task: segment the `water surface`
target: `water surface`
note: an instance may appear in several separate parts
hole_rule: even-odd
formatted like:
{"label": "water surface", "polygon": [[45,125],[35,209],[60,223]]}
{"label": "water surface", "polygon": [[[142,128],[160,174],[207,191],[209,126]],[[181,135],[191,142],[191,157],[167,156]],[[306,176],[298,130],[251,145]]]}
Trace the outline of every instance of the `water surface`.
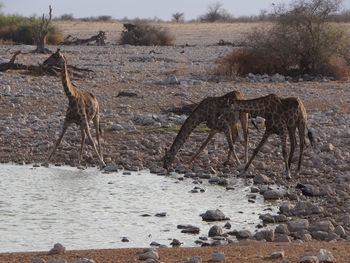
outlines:
{"label": "water surface", "polygon": [[[69,167],[34,168],[30,166],[7,165],[0,165],[0,252],[33,251],[46,251],[53,247],[53,244],[59,242],[69,249],[113,248],[132,247],[148,247],[152,240],[168,246],[173,238],[177,238],[187,246],[195,246],[194,242],[200,235],[207,235],[211,226],[215,224],[223,226],[225,222],[206,223],[199,215],[210,209],[219,209],[229,218],[233,229],[246,229],[254,231],[256,224],[260,223],[259,216],[269,206],[274,212],[277,208],[266,202],[258,195],[255,203],[250,203],[246,196],[250,191],[250,186],[245,184],[243,180],[232,179],[236,189],[228,191],[223,187],[208,184],[206,180],[199,186],[207,190],[203,193],[189,193],[195,186],[192,179],[187,179],[180,181],[174,176],[157,176],[146,171],[138,172],[131,172],[131,175],[123,175],[122,172],[107,174],[100,173],[95,167],[85,170]],[[201,231],[199,235],[184,234],[177,228],[177,224],[190,224],[200,227]],[[155,214],[165,212],[167,217],[156,217]],[[130,242],[122,242],[122,237],[127,237]],[[143,217],[144,213],[151,216]]]}

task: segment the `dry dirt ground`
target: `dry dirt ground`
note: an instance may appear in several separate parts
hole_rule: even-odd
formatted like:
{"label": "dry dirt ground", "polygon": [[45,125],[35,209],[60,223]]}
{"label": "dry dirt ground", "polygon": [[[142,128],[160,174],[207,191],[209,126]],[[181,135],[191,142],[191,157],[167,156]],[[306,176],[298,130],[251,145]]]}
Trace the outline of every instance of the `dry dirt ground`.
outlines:
{"label": "dry dirt ground", "polygon": [[[241,41],[243,35],[258,24],[161,24],[174,34],[177,46],[168,48],[119,46],[115,45],[122,29],[122,23],[63,22],[55,21],[56,25],[67,35],[71,34],[80,38],[86,38],[102,30],[107,32],[108,47],[61,47],[71,64],[93,69],[96,74],[85,79],[74,79],[78,84],[96,95],[101,105],[103,121],[105,126],[128,123],[133,115],[159,114],[162,109],[199,101],[207,96],[219,96],[233,89],[241,91],[248,99],[273,93],[284,97],[297,96],[301,98],[311,116],[311,124],[319,131],[320,143],[326,144],[330,142],[340,151],[331,156],[322,156],[322,167],[315,167],[312,161],[314,153],[308,149],[306,153],[306,176],[290,183],[295,184],[299,181],[305,180],[312,183],[317,177],[324,186],[336,180],[329,178],[333,173],[343,175],[349,173],[350,169],[348,162],[350,145],[348,137],[341,137],[349,127],[346,118],[350,111],[350,84],[348,80],[328,82],[266,83],[253,83],[245,81],[219,81],[202,79],[211,73],[217,59],[225,55],[233,47],[220,47],[216,45],[220,39],[233,42]],[[0,162],[23,160],[30,163],[43,162],[57,137],[67,105],[67,101],[59,79],[52,77],[43,77],[24,75],[17,72],[1,73],[1,85],[5,88],[0,98],[1,131],[0,146]],[[324,242],[292,243],[285,244],[248,241],[221,247],[166,249],[158,249],[161,262],[180,262],[186,258],[200,255],[204,262],[210,262],[212,251],[224,251],[228,262],[270,262],[266,258],[273,252],[284,250],[286,260],[297,262],[304,253],[309,252],[316,254],[320,248],[329,249],[339,262],[350,262],[350,242],[328,243]],[[161,132],[147,129],[130,134],[128,129],[106,131],[104,137],[105,155],[107,162],[148,168],[155,164],[159,166],[165,146],[169,146],[177,133],[171,132]],[[97,262],[135,262],[140,252],[137,248],[120,250],[70,251],[57,258],[66,258],[69,263],[75,262],[79,257],[91,258]],[[273,141],[259,157],[252,167],[252,172],[260,172],[266,170],[281,176],[282,162],[280,153],[272,154],[278,148],[278,142]],[[220,170],[226,151],[226,145],[223,135],[208,146],[208,150],[203,153],[196,164],[200,167],[210,166]],[[76,153],[80,144],[79,129],[76,129],[66,137],[53,162],[67,163],[76,162]],[[349,201],[347,193],[328,203],[326,218],[331,218],[336,214],[340,217],[349,213],[345,205]],[[16,253],[14,254],[0,254],[0,262],[29,262],[33,257],[50,258],[44,253]],[[186,151],[194,151],[205,138],[205,134],[194,134],[191,143],[186,144],[177,165],[189,157]],[[37,56],[29,54],[18,58],[20,62],[30,64],[41,63],[46,56],[42,55]],[[32,49],[24,46],[0,46],[1,55],[7,59],[11,57],[7,49]],[[171,74],[184,81],[179,85],[162,84]],[[118,92],[127,90],[139,94],[136,98],[117,97]],[[262,132],[257,136],[251,131],[250,150],[258,141]],[[95,164],[91,147],[86,151],[92,153],[84,160],[89,164]],[[336,210],[331,210],[341,202],[342,206]],[[242,153],[242,148],[239,144],[237,152]],[[340,160],[333,163],[334,155]],[[334,133],[324,134],[320,131],[329,131]],[[339,139],[337,129],[342,129]],[[182,48],[186,44],[195,46]],[[327,203],[322,198],[320,203]],[[53,50],[57,47],[48,47]]]}

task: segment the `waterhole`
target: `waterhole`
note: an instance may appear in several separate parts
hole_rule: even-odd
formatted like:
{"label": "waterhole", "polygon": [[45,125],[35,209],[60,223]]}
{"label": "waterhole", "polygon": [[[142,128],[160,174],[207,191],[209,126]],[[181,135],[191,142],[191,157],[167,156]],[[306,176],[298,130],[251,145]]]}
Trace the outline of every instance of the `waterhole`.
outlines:
{"label": "waterhole", "polygon": [[[70,250],[77,249],[139,247],[148,247],[152,241],[168,246],[174,238],[184,242],[183,246],[197,246],[194,242],[201,236],[207,236],[209,228],[215,224],[222,226],[227,222],[223,221],[210,223],[203,221],[200,215],[208,210],[219,209],[230,219],[231,229],[255,231],[256,225],[260,223],[259,214],[278,210],[273,204],[264,202],[263,198],[258,195],[254,203],[248,201],[247,195],[250,191],[250,186],[246,181],[239,179],[230,179],[235,190],[228,190],[224,187],[209,184],[207,180],[203,180],[203,184],[195,185],[192,179],[178,180],[179,175],[163,176],[157,176],[146,171],[136,172],[126,175],[122,172],[106,174],[102,173],[95,168],[89,168],[85,170],[69,167],[34,168],[30,166],[0,165],[0,252],[35,251],[48,251],[57,241]],[[183,234],[176,226],[180,224],[190,224],[200,228],[200,235]],[[200,186],[205,192],[191,193],[195,186]],[[166,213],[165,217],[157,217],[158,213]],[[121,242],[125,236],[130,242]]]}

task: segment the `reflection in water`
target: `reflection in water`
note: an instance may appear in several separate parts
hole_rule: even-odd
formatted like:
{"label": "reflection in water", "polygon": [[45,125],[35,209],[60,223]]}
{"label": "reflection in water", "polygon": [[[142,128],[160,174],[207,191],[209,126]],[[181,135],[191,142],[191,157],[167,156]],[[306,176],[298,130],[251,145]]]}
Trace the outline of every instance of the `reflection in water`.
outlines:
{"label": "reflection in water", "polygon": [[[49,250],[54,243],[61,242],[68,250],[77,249],[134,247],[147,247],[153,241],[167,245],[175,238],[179,239],[186,246],[195,246],[194,242],[199,236],[183,234],[177,228],[177,224],[190,224],[200,227],[201,231],[200,235],[207,235],[209,229],[214,223],[223,226],[225,222],[208,223],[203,221],[199,215],[210,209],[220,209],[230,220],[233,229],[246,229],[254,231],[256,225],[259,221],[259,213],[272,204],[267,204],[258,196],[255,203],[249,203],[246,196],[250,188],[241,181],[235,181],[236,190],[228,191],[223,187],[211,185],[206,182],[200,186],[206,188],[205,193],[190,193],[194,186],[191,178],[180,182],[174,177],[156,176],[144,171],[125,176],[121,173],[103,174],[93,167],[83,171],[69,167],[33,168],[29,166],[0,165],[0,252],[31,251]],[[155,217],[156,213],[167,212],[167,217]],[[121,237],[126,237],[131,241],[127,243],[121,242]],[[144,213],[152,216],[142,217]],[[275,211],[276,207],[270,207]]]}

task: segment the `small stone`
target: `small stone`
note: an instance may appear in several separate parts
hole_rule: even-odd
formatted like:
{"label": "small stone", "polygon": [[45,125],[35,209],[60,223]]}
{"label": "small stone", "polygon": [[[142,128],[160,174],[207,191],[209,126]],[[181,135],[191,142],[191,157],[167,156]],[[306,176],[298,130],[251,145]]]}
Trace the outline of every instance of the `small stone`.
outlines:
{"label": "small stone", "polygon": [[309,227],[309,223],[307,219],[299,219],[292,221],[288,222],[288,230],[291,232],[296,232],[298,231],[307,229]]}
{"label": "small stone", "polygon": [[95,261],[91,259],[81,258],[78,259],[78,260],[73,263],[95,263]]}
{"label": "small stone", "polygon": [[143,253],[139,255],[139,260],[145,260],[150,259],[157,260],[159,259],[159,255],[158,255],[157,251],[153,250],[149,250],[149,251]]}
{"label": "small stone", "polygon": [[166,212],[163,212],[155,214],[156,217],[166,217],[167,215],[167,213]]}
{"label": "small stone", "polygon": [[284,251],[277,251],[279,252],[274,252],[270,255],[270,259],[283,259],[285,255]]}
{"label": "small stone", "polygon": [[344,229],[341,225],[339,225],[334,229],[334,233],[335,233],[341,237],[345,236],[346,234],[345,230]]}
{"label": "small stone", "polygon": [[46,263],[46,261],[40,258],[35,258],[31,259],[30,263]]}
{"label": "small stone", "polygon": [[201,263],[202,261],[201,257],[197,256],[192,257],[194,258],[187,259],[181,263]]}
{"label": "small stone", "polygon": [[335,263],[336,261],[336,260],[333,255],[329,251],[324,249],[320,249],[318,253],[317,252],[317,257],[320,263]]}
{"label": "small stone", "polygon": [[183,243],[176,239],[173,239],[171,243],[169,244],[174,247],[179,247],[182,243],[183,245]]}
{"label": "small stone", "polygon": [[52,249],[48,252],[49,255],[58,254],[64,254],[66,250],[66,248],[62,245],[60,243],[56,243]]}
{"label": "small stone", "polygon": [[121,241],[124,242],[129,242],[129,239],[127,237],[123,237]]}
{"label": "small stone", "polygon": [[221,236],[223,231],[222,232],[222,228],[219,226],[215,225],[211,227],[208,233],[208,236],[211,237],[217,236]]}
{"label": "small stone", "polygon": [[213,252],[212,257],[212,262],[225,262],[226,258],[225,259],[225,254],[222,252]]}
{"label": "small stone", "polygon": [[66,263],[68,262],[64,259],[51,259],[46,263]]}
{"label": "small stone", "polygon": [[317,257],[309,254],[306,254],[301,257],[299,262],[302,263],[319,263],[319,261]]}
{"label": "small stone", "polygon": [[237,232],[236,237],[239,239],[246,239],[252,236],[251,232],[248,230],[241,230]]}
{"label": "small stone", "polygon": [[267,184],[271,182],[270,178],[264,175],[258,174],[254,177],[253,182],[256,184]]}
{"label": "small stone", "polygon": [[265,200],[277,200],[283,198],[283,193],[282,191],[271,189],[273,190],[269,190],[265,191],[263,195]]}
{"label": "small stone", "polygon": [[225,220],[227,219],[223,212],[218,209],[214,210],[207,210],[206,213],[202,214],[201,216],[204,221],[216,221]]}

